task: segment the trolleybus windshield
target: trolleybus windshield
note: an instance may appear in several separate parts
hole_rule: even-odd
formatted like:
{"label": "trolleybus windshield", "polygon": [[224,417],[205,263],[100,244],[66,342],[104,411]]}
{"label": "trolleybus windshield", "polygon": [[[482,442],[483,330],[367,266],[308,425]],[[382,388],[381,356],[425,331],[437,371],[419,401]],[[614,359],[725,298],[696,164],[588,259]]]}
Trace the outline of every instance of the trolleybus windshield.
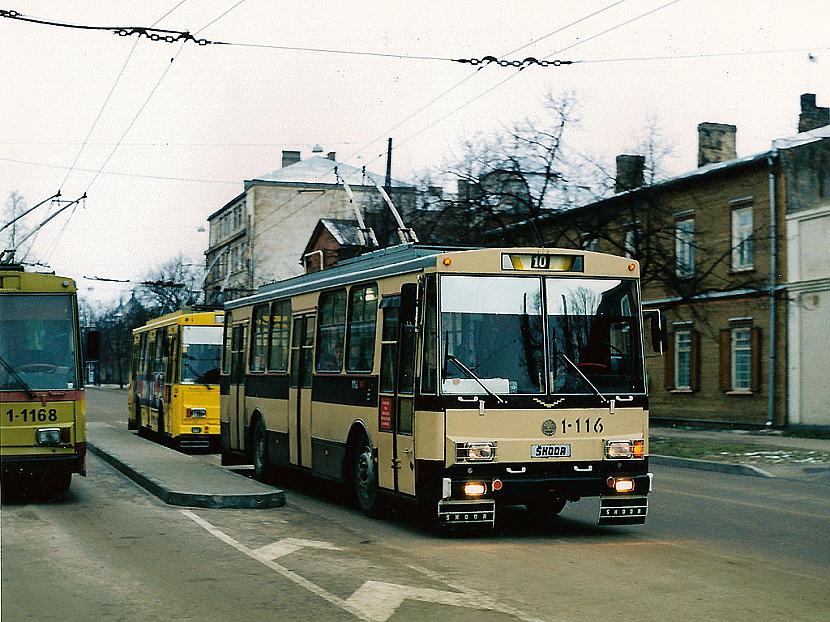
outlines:
{"label": "trolleybus windshield", "polygon": [[441,393],[479,395],[485,392],[500,394],[536,394],[550,392],[554,394],[628,394],[645,392],[636,280],[619,279],[442,275],[440,295],[440,327]]}
{"label": "trolleybus windshield", "polygon": [[573,278],[546,278],[545,282],[549,353],[552,393],[565,394],[593,393],[595,388],[601,393],[617,394],[644,393],[644,383],[636,280]]}
{"label": "trolleybus windshield", "polygon": [[0,298],[0,390],[24,391],[31,390],[62,390],[78,388],[76,348],[77,339],[71,296],[42,294],[33,295],[19,294],[6,294]]}
{"label": "trolleybus windshield", "polygon": [[219,382],[222,335],[222,326],[185,326],[183,332],[182,355],[182,384],[215,384]]}

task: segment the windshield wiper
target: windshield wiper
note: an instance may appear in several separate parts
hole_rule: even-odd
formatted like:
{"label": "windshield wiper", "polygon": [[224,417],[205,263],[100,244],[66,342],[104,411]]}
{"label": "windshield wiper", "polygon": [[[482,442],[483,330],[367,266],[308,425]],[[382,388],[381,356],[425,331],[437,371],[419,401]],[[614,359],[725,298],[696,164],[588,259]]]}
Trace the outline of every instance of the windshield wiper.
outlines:
{"label": "windshield wiper", "polygon": [[505,400],[489,389],[479,377],[455,356],[449,353],[445,353],[445,361],[451,361],[469,377],[473,379],[491,396],[497,399],[498,403],[505,403]]}
{"label": "windshield wiper", "polygon": [[590,380],[583,373],[575,363],[562,352],[554,351],[554,353],[562,357],[576,370],[579,375],[593,390],[596,394],[598,396],[602,399],[603,403],[608,403],[608,400],[604,396]]}
{"label": "windshield wiper", "polygon": [[4,358],[0,356],[0,363],[9,373],[21,386],[28,393],[30,397],[35,398],[37,397],[33,390],[24,380],[13,366],[7,362]]}

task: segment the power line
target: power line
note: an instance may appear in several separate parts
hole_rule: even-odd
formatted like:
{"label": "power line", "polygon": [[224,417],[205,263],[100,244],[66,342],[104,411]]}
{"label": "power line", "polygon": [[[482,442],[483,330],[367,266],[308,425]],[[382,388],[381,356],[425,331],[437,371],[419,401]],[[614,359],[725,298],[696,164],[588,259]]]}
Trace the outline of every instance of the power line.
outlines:
{"label": "power line", "polygon": [[[482,68],[478,66],[478,69],[445,90],[410,114],[393,126],[382,133],[346,158],[352,158],[370,146],[407,122],[477,75]],[[507,52],[503,55],[511,55],[576,25],[613,8],[629,0],[617,0],[610,4],[589,14],[579,18],[521,46]]]}
{"label": "power line", "polygon": [[[101,173],[115,153],[120,145],[140,116],[168,73],[173,64],[183,50],[187,38],[182,40],[178,50],[164,70],[161,75],[117,142],[110,153],[105,160],[88,185],[84,193],[84,198],[89,190],[97,180]],[[51,250],[47,256],[47,262],[57,247],[61,237],[77,209],[78,204],[76,204],[63,226],[56,237]],[[220,18],[226,15],[232,10],[247,0],[240,0],[228,10],[221,14],[219,18],[212,20],[209,24],[215,23]],[[165,17],[182,3],[179,4],[161,18]],[[32,247],[31,244],[24,258],[27,256]]]}
{"label": "power line", "polygon": [[0,17],[42,25],[74,29],[111,32],[120,36],[136,36],[154,41],[170,43],[182,43],[193,42],[203,46],[215,45],[274,50],[370,57],[389,58],[411,60],[440,61],[476,65],[492,64],[503,67],[524,67],[534,65],[542,67],[559,67],[572,64],[576,61],[557,59],[553,60],[528,57],[521,59],[503,59],[489,54],[478,58],[456,58],[445,56],[379,52],[317,47],[251,43],[200,39],[195,36],[226,15],[247,0],[241,0],[194,34],[184,31],[138,26],[98,26],[46,20],[28,17],[14,10],[0,10]]}
{"label": "power line", "polygon": [[[177,181],[208,184],[238,185],[239,181],[222,180],[198,178],[191,178],[171,176],[150,175],[117,171],[104,170],[101,174],[107,175],[167,181]],[[69,168],[65,166],[40,162],[3,157],[0,157],[0,161],[8,162],[30,166],[39,166],[47,168],[64,169]],[[76,167],[76,171],[96,173],[96,169]]]}
{"label": "power line", "polygon": [[731,51],[707,53],[650,56],[610,58],[600,59],[584,59],[579,61],[580,64],[615,63],[626,62],[652,61],[659,60],[683,60],[701,58],[712,58],[766,55],[801,53],[809,53],[818,50],[830,50],[829,46],[822,46],[820,47],[781,49]]}
{"label": "power line", "polygon": [[[521,68],[514,73],[450,111],[421,130],[399,142],[398,146],[407,143],[421,135],[436,125],[442,122],[459,111],[495,90],[519,75]],[[670,1],[600,32],[585,39],[582,39],[564,48],[557,50],[545,58],[550,58],[563,52],[583,44],[655,13],[681,1],[679,0],[670,0]],[[369,161],[370,163],[383,156],[382,154]]]}

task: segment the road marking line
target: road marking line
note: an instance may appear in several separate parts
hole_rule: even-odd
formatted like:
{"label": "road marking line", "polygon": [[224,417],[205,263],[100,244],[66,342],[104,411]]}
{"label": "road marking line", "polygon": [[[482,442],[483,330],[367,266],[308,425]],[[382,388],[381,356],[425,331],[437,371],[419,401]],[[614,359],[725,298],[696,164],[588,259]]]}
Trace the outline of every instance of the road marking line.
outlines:
{"label": "road marking line", "polygon": [[251,551],[259,558],[269,560],[273,560],[284,556],[305,548],[315,548],[338,551],[343,549],[327,542],[290,538],[285,538]]}
{"label": "road marking line", "polygon": [[[490,598],[472,590],[455,592],[373,581],[367,581],[345,601],[289,569],[273,561],[270,555],[282,556],[305,546],[335,550],[344,550],[326,542],[287,538],[257,549],[251,549],[242,544],[190,510],[180,510],[181,513],[223,542],[278,573],[289,580],[360,619],[369,622],[386,622],[406,599],[461,607],[478,610],[487,610],[505,614],[527,622],[543,622],[511,607],[500,604]],[[441,576],[424,568],[411,566],[412,568],[437,579]]]}
{"label": "road marking line", "polygon": [[[514,616],[516,611],[512,608],[504,606],[488,598],[464,593],[453,592],[375,581],[367,581],[345,601],[350,605],[363,612],[366,617],[374,622],[386,622],[406,599],[478,610],[487,610]],[[533,619],[523,615],[521,619],[528,620]]]}
{"label": "road marking line", "polygon": [[[471,588],[452,583],[439,573],[418,565],[412,564],[407,564],[408,567],[438,582],[440,582],[468,596],[477,598],[481,600],[489,599],[490,597],[481,592]],[[513,608],[507,605],[501,605],[503,612],[525,622],[543,622],[539,619],[533,617],[518,609]]]}
{"label": "road marking line", "polygon": [[277,572],[285,578],[306,589],[334,605],[350,613],[359,619],[369,622],[373,622],[371,618],[366,617],[364,613],[342,599],[328,592],[319,586],[275,562],[258,556],[255,551],[243,545],[188,509],[179,511],[217,538],[246,555]]}

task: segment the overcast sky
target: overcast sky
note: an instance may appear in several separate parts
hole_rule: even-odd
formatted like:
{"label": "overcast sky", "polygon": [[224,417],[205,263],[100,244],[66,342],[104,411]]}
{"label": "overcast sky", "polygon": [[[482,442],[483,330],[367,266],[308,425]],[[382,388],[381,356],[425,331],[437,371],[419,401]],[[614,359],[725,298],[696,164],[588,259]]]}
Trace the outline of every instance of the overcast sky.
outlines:
{"label": "overcast sky", "polygon": [[[630,151],[652,118],[674,151],[666,165],[672,174],[696,168],[696,124],[706,121],[736,124],[738,156],[769,150],[772,140],[796,133],[800,93],[816,92],[819,105],[830,106],[830,3],[813,0],[638,0],[560,1],[278,2],[274,0],[11,1],[0,8],[41,20],[91,26],[145,26],[196,33],[205,39],[257,46],[166,43],[86,29],[71,29],[0,18],[0,199],[17,190],[31,206],[61,190],[64,199],[90,195],[81,209],[65,211],[42,229],[27,259],[45,262],[56,272],[77,278],[82,295],[101,301],[117,299],[127,287],[83,279],[92,276],[140,280],[153,267],[180,252],[195,262],[205,261],[207,216],[243,190],[243,181],[279,168],[282,149],[300,149],[306,157],[317,143],[344,162],[383,173],[386,137],[394,139],[393,176],[408,182],[419,172],[450,160],[461,139],[540,114],[544,93],[574,92],[580,122],[566,137],[573,149],[613,162],[614,155]],[[555,58],[585,62],[559,67],[516,69],[487,66],[481,69],[440,59],[500,56],[519,48],[510,58]],[[273,46],[378,53],[361,55],[281,49]],[[43,205],[28,222],[37,223],[57,207]]]}

